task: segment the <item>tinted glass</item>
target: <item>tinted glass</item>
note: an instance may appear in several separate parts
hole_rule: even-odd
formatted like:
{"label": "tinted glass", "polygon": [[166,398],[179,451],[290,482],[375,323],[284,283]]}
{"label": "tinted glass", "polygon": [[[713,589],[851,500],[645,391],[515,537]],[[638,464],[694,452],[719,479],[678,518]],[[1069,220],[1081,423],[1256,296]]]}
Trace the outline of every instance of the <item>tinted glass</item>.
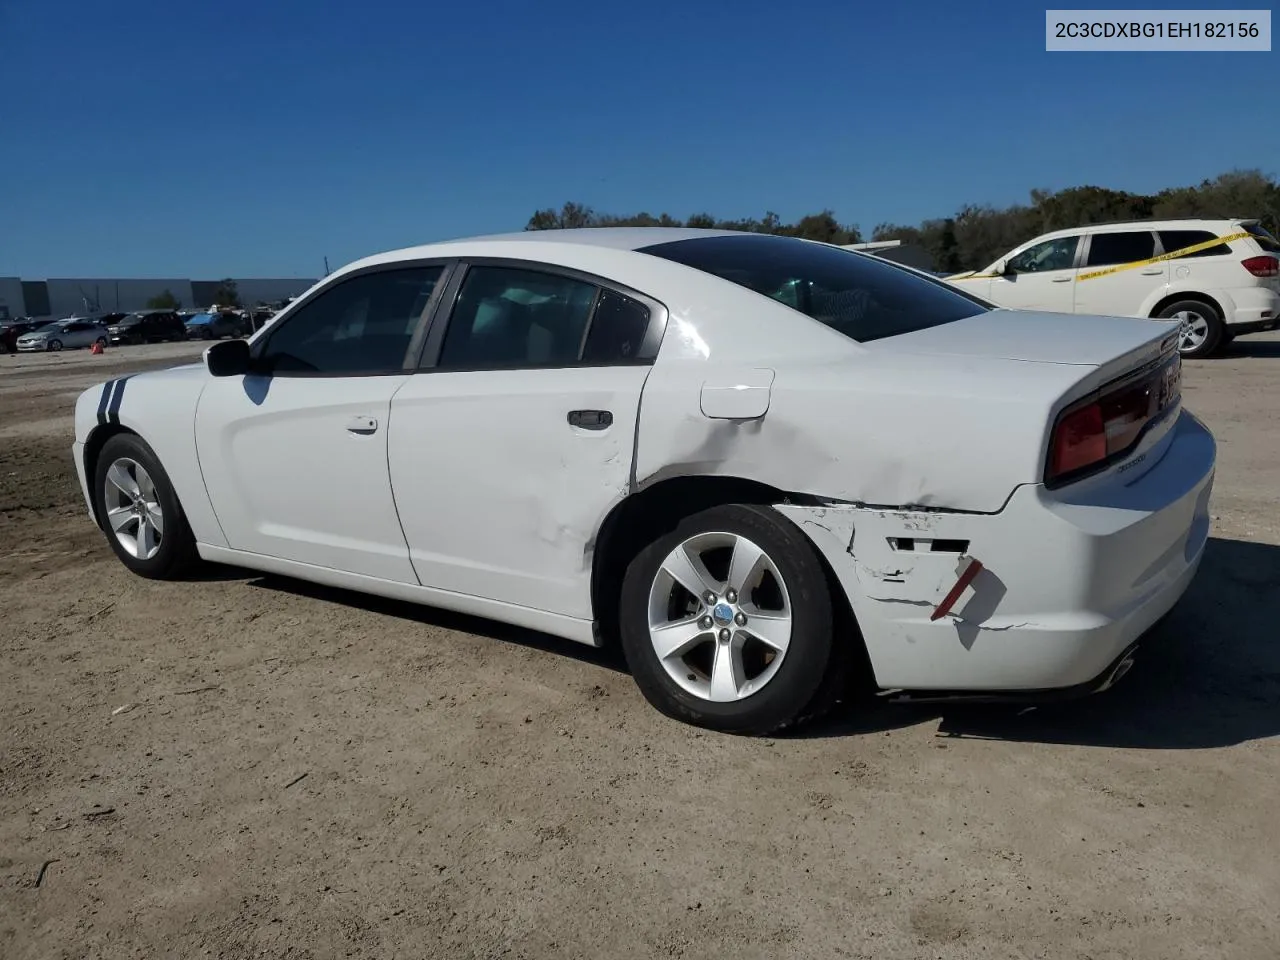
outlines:
{"label": "tinted glass", "polygon": [[[1216,235],[1212,232],[1201,230],[1176,230],[1172,231],[1160,231],[1159,235],[1165,253],[1172,253],[1182,248],[1214,239]],[[1196,257],[1217,256],[1231,253],[1229,245],[1225,244],[1216,245],[1187,255],[1185,257]]]}
{"label": "tinted glass", "polygon": [[1244,225],[1243,229],[1250,233],[1263,249],[1269,251],[1280,251],[1280,242],[1264,228],[1260,224],[1254,223]]}
{"label": "tinted glass", "polygon": [[610,290],[601,290],[581,357],[584,362],[600,364],[632,362],[639,353],[649,326],[650,318],[649,308],[635,300]]}
{"label": "tinted glass", "polygon": [[422,267],[365,274],[336,284],[303,307],[272,334],[261,357],[274,373],[305,373],[337,375],[400,372],[419,319],[442,272],[442,267]]}
{"label": "tinted glass", "polygon": [[1008,261],[1008,267],[1016,273],[1036,273],[1073,268],[1079,237],[1073,236],[1053,239],[1041,242],[1023,251]]}
{"label": "tinted glass", "polygon": [[437,368],[442,369],[479,369],[519,366],[553,366],[577,363],[584,333],[596,298],[596,285],[539,271],[497,267],[473,267],[468,271],[449,322]]}
{"label": "tinted glass", "polygon": [[824,244],[764,234],[746,234],[675,241],[642,248],[643,252],[678,262],[726,279],[782,303],[858,341],[869,341],[935,326],[985,312],[988,308],[939,281],[931,281],[885,261]]}
{"label": "tinted glass", "polygon": [[1155,255],[1155,236],[1149,231],[1118,232],[1097,233],[1092,236],[1087,261],[1087,266],[1099,266],[1118,265],[1151,258]]}

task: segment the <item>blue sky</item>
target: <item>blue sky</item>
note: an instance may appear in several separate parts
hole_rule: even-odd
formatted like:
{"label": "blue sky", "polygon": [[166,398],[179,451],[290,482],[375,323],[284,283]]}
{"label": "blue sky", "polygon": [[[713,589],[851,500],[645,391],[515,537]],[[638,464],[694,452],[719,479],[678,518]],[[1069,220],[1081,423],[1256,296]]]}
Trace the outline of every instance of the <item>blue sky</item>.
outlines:
{"label": "blue sky", "polygon": [[875,4],[837,0],[650,0],[637,4],[559,0],[442,3],[155,0],[0,0],[0,276],[310,276],[371,252],[454,236],[522,228],[533,210],[577,199],[603,211],[758,216],[771,209],[787,220],[826,208],[868,232],[878,221],[916,222],[972,202],[1002,205],[1027,199],[1028,190],[1091,183],[1135,191],[1191,183],[1238,166],[1280,172],[1277,54],[1051,54],[1044,51],[1044,6],[1024,2]]}

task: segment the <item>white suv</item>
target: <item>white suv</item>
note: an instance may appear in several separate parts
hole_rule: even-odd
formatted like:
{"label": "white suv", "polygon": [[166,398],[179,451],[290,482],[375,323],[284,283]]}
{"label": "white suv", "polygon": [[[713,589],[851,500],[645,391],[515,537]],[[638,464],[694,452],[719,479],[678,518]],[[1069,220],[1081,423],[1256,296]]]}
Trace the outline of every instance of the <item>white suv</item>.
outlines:
{"label": "white suv", "polygon": [[[1181,352],[1184,357],[1207,356],[1240,334],[1274,329],[1280,321],[1280,243],[1255,220],[1188,219],[1100,224],[1044,234],[1016,248],[984,270],[947,277],[955,286],[1004,307],[1059,312],[1178,319],[1182,321]],[[1158,259],[1188,248],[1186,254]]]}

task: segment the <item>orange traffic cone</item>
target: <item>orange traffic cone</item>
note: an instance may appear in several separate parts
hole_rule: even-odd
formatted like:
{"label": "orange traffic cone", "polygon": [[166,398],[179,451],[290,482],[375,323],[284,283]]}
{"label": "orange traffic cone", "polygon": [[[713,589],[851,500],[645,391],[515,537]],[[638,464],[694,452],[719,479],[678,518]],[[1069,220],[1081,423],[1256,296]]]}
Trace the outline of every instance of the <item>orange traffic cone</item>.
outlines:
{"label": "orange traffic cone", "polygon": [[101,342],[96,341],[93,345],[91,349],[91,353],[97,355],[103,354],[104,350]]}

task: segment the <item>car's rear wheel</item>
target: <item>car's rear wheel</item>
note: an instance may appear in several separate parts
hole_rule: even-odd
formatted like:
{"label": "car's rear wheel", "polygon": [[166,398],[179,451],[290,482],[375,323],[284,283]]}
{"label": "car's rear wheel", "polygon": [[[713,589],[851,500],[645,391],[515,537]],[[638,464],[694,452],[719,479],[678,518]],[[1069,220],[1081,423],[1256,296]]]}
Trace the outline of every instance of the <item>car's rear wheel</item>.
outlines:
{"label": "car's rear wheel", "polygon": [[826,710],[828,694],[838,686],[823,681],[844,665],[833,636],[833,605],[827,578],[817,553],[802,532],[773,509],[752,505],[723,505],[689,516],[672,532],[646,547],[630,564],[622,588],[619,631],[628,664],[644,696],[664,714],[693,724],[734,733],[767,734],[796,724]]}
{"label": "car's rear wheel", "polygon": [[47,350],[53,352],[61,351],[63,349],[63,345],[61,341],[56,339],[51,339],[47,345]]}
{"label": "car's rear wheel", "polygon": [[1197,300],[1186,300],[1168,304],[1157,316],[1162,319],[1175,319],[1179,321],[1179,351],[1184,358],[1198,358],[1210,355],[1222,345],[1224,326],[1221,316],[1211,304]]}
{"label": "car's rear wheel", "polygon": [[134,434],[117,434],[104,444],[96,464],[94,486],[98,515],[113,551],[125,566],[141,576],[156,579],[177,579],[198,560],[194,539],[171,482],[151,447]]}

